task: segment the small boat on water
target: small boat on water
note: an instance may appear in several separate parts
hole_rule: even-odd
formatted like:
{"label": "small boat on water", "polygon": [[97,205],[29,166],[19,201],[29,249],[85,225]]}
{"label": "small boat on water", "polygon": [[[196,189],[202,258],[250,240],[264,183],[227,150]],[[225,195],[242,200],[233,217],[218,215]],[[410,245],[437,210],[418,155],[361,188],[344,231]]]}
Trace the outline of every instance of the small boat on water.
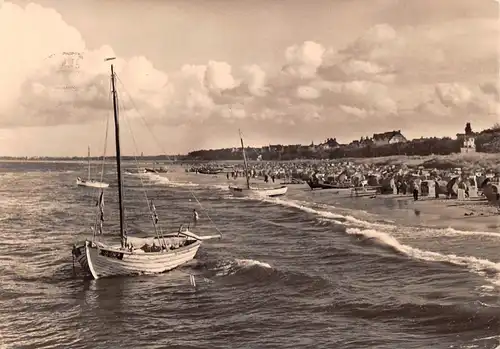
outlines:
{"label": "small boat on water", "polygon": [[264,188],[250,187],[244,188],[229,186],[231,193],[236,197],[260,196],[269,197],[277,197],[282,196],[286,194],[288,189],[286,185],[282,185],[284,186],[269,188]]}
{"label": "small boat on water", "polygon": [[117,93],[115,86],[115,73],[111,64],[111,81],[115,131],[116,159],[116,166],[118,185],[119,216],[120,220],[118,235],[120,242],[115,244],[111,244],[99,241],[103,232],[104,212],[104,192],[101,188],[97,204],[98,210],[96,219],[94,224],[92,238],[73,245],[72,253],[83,269],[95,279],[112,276],[157,273],[169,271],[193,259],[201,245],[202,241],[214,238],[220,238],[222,235],[199,236],[181,225],[178,231],[164,234],[158,225],[158,217],[153,201],[147,203],[151,215],[154,231],[150,236],[140,237],[128,237],[127,232],[123,197],[124,185],[122,177]]}
{"label": "small boat on water", "polygon": [[83,180],[81,177],[77,177],[76,182],[77,186],[81,186],[95,188],[105,188],[109,187],[109,184],[91,179],[91,161],[90,146],[88,146],[88,176],[87,180]]}
{"label": "small boat on water", "polygon": [[158,168],[154,168],[154,167],[152,168],[146,168],[144,169],[144,173],[168,173],[168,169],[163,167]]}
{"label": "small boat on water", "polygon": [[246,156],[245,151],[243,139],[240,131],[239,130],[242,151],[244,163],[244,168],[246,179],[246,187],[241,187],[229,185],[229,189],[232,194],[237,197],[259,196],[260,197],[277,197],[285,195],[287,192],[288,188],[285,184],[278,187],[250,187],[250,173]]}

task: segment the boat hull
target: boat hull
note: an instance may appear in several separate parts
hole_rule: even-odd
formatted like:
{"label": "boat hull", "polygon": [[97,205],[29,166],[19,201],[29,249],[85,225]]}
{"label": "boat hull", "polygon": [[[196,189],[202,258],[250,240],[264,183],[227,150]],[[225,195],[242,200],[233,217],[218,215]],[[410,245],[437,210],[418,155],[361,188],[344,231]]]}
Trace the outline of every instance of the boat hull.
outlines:
{"label": "boat hull", "polygon": [[92,180],[88,181],[80,179],[77,178],[76,182],[77,186],[81,186],[95,188],[108,188],[109,186],[109,184],[107,183],[95,181]]}
{"label": "boat hull", "polygon": [[235,197],[247,197],[251,196],[270,197],[275,197],[284,196],[287,192],[288,188],[287,186],[283,186],[271,188],[244,188],[229,186],[229,189]]}
{"label": "boat hull", "polygon": [[316,189],[334,189],[338,190],[351,189],[355,187],[349,186],[343,186],[330,184],[317,182],[314,182],[310,180],[308,180],[307,183],[311,190]]}
{"label": "boat hull", "polygon": [[101,244],[96,244],[87,240],[84,244],[74,248],[76,259],[84,271],[91,275],[94,279],[98,279],[107,277],[162,273],[176,268],[194,259],[201,245],[201,241],[195,241],[188,245],[174,250],[165,250],[162,252],[146,252],[122,250]]}
{"label": "boat hull", "polygon": [[199,172],[197,173],[211,175],[216,175],[221,173],[225,170],[223,169],[201,169],[197,171]]}

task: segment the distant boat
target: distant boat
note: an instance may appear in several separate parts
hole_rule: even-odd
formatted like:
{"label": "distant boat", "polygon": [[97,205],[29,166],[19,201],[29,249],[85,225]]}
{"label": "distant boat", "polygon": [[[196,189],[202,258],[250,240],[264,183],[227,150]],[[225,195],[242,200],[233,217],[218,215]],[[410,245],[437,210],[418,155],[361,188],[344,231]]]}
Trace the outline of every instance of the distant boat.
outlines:
{"label": "distant boat", "polygon": [[158,227],[158,218],[155,207],[152,201],[148,205],[151,216],[155,234],[148,237],[134,237],[128,238],[126,233],[123,195],[124,187],[122,177],[117,93],[115,87],[115,73],[111,64],[111,79],[115,132],[116,158],[118,186],[118,194],[120,223],[118,235],[120,239],[120,244],[109,244],[99,241],[99,237],[102,233],[104,218],[104,192],[102,188],[97,204],[98,210],[92,238],[73,246],[72,254],[86,272],[90,274],[95,279],[114,276],[165,272],[173,269],[193,259],[201,245],[202,241],[220,236],[199,236],[181,226],[178,231],[164,235]]}
{"label": "distant boat", "polygon": [[144,173],[168,173],[168,168],[166,167],[161,167],[157,168],[156,169],[155,164],[153,161],[153,167],[151,168],[147,167],[144,169]]}
{"label": "distant boat", "polygon": [[218,174],[222,173],[224,170],[224,168],[199,168],[197,172],[201,174],[215,175]]}
{"label": "distant boat", "polygon": [[277,197],[285,195],[287,193],[288,187],[284,185],[278,187],[274,187],[260,188],[250,186],[250,173],[245,152],[243,139],[240,131],[239,131],[241,146],[243,157],[245,170],[246,182],[246,187],[229,186],[229,189],[232,194],[237,197],[257,196],[268,197]]}
{"label": "distant boat", "polygon": [[109,187],[109,184],[91,179],[91,163],[90,150],[90,146],[88,146],[88,176],[87,180],[84,180],[80,178],[82,177],[77,177],[76,182],[77,186],[81,186],[95,188],[105,188]]}
{"label": "distant boat", "polygon": [[168,173],[168,169],[166,168],[145,168],[144,171],[144,173]]}
{"label": "distant boat", "polygon": [[312,190],[315,189],[350,189],[354,187],[351,185],[344,185],[332,184],[318,181],[314,181],[310,179],[306,181],[308,185]]}
{"label": "distant boat", "polygon": [[315,182],[309,179],[307,183],[312,190],[318,188],[323,189],[327,189],[331,193],[336,196],[341,197],[359,197],[372,196],[376,195],[378,191],[377,187],[371,187],[363,185],[358,187],[355,187],[351,185],[338,185],[321,182]]}

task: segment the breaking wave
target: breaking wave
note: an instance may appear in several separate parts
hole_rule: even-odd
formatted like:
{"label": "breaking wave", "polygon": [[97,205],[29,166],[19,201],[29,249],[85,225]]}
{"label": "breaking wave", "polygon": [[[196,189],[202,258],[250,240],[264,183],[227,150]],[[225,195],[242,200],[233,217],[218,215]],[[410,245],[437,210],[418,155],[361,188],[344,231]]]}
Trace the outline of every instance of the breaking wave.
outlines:
{"label": "breaking wave", "polygon": [[376,244],[390,248],[394,251],[402,254],[413,259],[431,262],[440,262],[465,267],[472,272],[485,277],[488,281],[497,286],[500,286],[500,263],[493,262],[489,260],[479,258],[472,256],[459,256],[452,254],[443,254],[436,252],[428,251],[406,245],[401,243],[395,238],[386,233],[375,230],[369,229],[364,230],[356,228],[347,228],[345,233],[369,240]]}
{"label": "breaking wave", "polygon": [[161,184],[173,187],[199,187],[200,185],[195,183],[189,182],[182,182],[172,181],[168,178],[157,174],[151,173],[142,173],[136,175],[142,176],[146,178],[150,181],[154,183]]}

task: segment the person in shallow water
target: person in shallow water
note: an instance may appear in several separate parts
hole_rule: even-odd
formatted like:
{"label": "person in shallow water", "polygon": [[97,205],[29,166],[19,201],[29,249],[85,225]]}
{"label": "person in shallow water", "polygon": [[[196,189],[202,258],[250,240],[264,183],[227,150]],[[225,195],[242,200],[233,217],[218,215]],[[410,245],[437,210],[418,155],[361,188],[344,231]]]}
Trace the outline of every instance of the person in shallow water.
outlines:
{"label": "person in shallow water", "polygon": [[413,197],[415,202],[416,201],[418,200],[418,196],[419,194],[418,189],[416,184],[414,184],[413,193]]}
{"label": "person in shallow water", "polygon": [[199,221],[199,216],[196,210],[197,209],[193,209],[193,227],[196,227],[197,225],[198,219]]}

